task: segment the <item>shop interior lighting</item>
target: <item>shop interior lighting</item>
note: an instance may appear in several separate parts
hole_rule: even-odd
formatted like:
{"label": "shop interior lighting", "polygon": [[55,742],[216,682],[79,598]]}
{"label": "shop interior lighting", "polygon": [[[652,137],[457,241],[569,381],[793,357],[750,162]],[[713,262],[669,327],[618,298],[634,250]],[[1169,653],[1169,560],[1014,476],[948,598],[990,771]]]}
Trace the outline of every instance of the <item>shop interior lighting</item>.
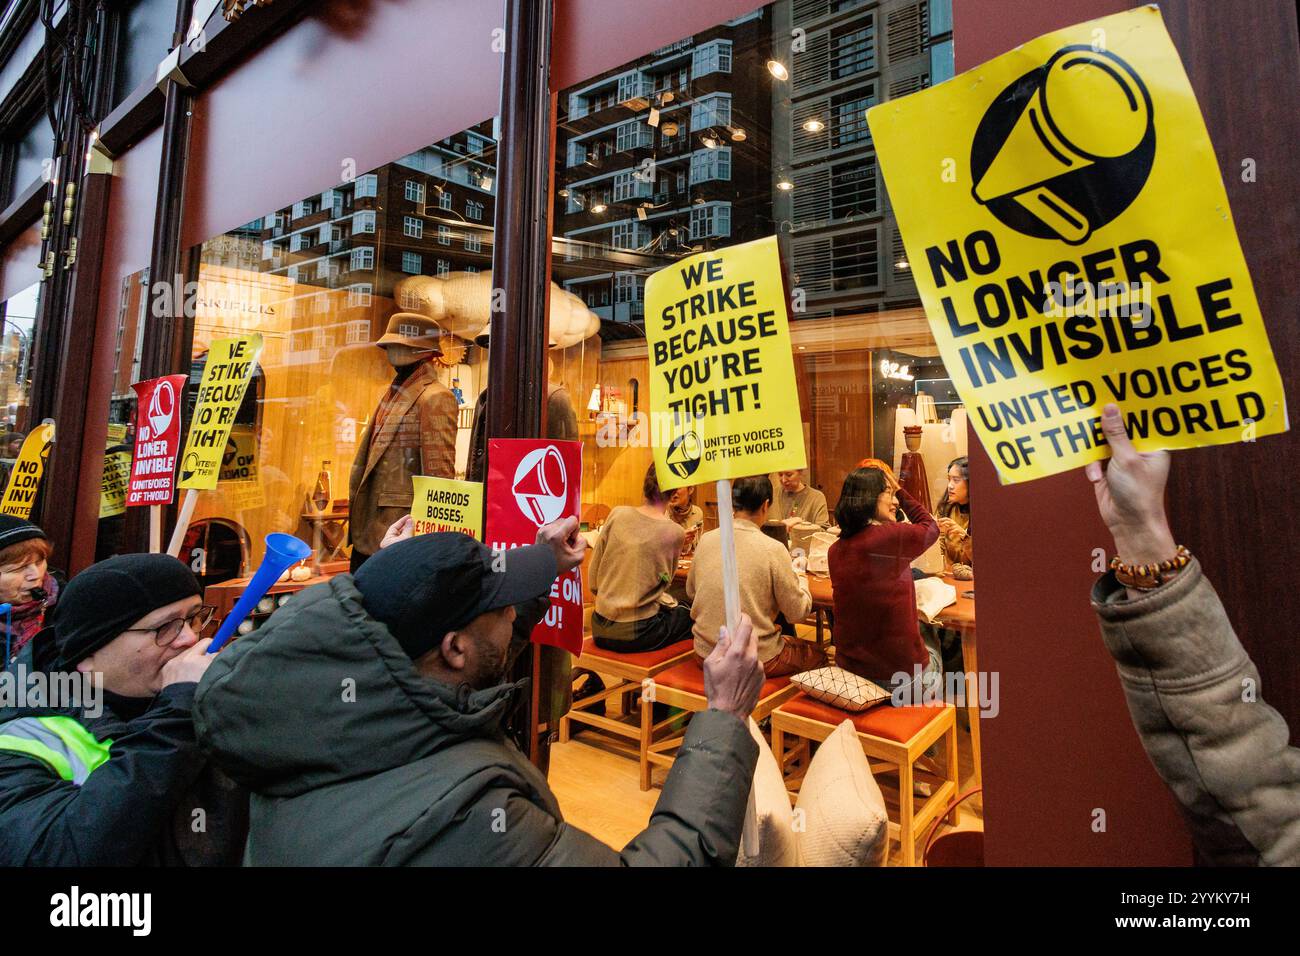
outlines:
{"label": "shop interior lighting", "polygon": [[807,120],[803,123],[803,129],[814,134],[821,131],[825,128],[825,123],[819,119],[814,117]]}
{"label": "shop interior lighting", "polygon": [[679,131],[679,126],[676,122],[670,121],[666,121],[661,124],[660,129],[663,136],[669,138],[675,137]]}
{"label": "shop interior lighting", "polygon": [[782,191],[789,191],[794,188],[794,184],[789,179],[783,178],[776,183],[776,188]]}
{"label": "shop interior lighting", "polygon": [[729,128],[729,132],[733,141],[736,142],[742,142],[747,139],[747,135],[744,129],[740,128]]}
{"label": "shop interior lighting", "polygon": [[784,64],[779,61],[773,59],[767,61],[766,65],[769,73],[777,79],[783,81],[787,80],[789,76],[788,71]]}
{"label": "shop interior lighting", "polygon": [[598,202],[591,207],[590,211],[595,214],[599,214],[605,212],[608,208],[606,204],[601,202]]}
{"label": "shop interior lighting", "polygon": [[898,260],[895,264],[895,269],[898,271],[910,271],[910,264],[906,258]]}
{"label": "shop interior lighting", "polygon": [[721,140],[714,131],[711,129],[702,136],[702,142],[705,147],[712,150],[720,148]]}

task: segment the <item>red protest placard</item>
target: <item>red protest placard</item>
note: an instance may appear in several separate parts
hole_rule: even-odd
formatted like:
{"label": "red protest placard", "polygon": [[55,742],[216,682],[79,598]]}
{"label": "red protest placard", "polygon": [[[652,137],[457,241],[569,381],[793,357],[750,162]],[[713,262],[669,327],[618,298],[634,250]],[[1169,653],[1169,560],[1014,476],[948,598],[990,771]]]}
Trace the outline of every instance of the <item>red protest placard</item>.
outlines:
{"label": "red protest placard", "polygon": [[[533,544],[540,526],[568,516],[578,517],[580,506],[581,442],[541,439],[493,439],[489,441],[486,492],[485,542],[494,550]],[[531,635],[535,643],[559,646],[576,655],[581,651],[583,636],[581,570],[577,568],[557,579],[551,591],[551,607]]]}
{"label": "red protest placard", "polygon": [[126,502],[128,506],[163,505],[171,503],[175,486],[175,466],[181,434],[181,407],[187,375],[175,374],[132,384],[137,396],[135,446]]}

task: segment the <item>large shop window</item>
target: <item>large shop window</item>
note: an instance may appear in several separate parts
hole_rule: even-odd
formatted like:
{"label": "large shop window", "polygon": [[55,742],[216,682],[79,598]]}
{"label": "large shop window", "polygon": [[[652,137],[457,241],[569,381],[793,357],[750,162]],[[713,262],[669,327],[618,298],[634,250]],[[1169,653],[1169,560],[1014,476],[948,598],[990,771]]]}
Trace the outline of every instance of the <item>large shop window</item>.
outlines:
{"label": "large shop window", "polygon": [[[552,331],[551,385],[574,397],[583,449],[583,522],[597,553],[595,573],[589,575],[592,635],[637,640],[660,633],[646,623],[664,618],[662,629],[690,638],[721,613],[693,607],[684,622],[666,618],[697,597],[686,589],[693,552],[719,522],[715,487],[702,485],[672,494],[664,507],[647,497],[650,460],[644,290],[645,278],[686,255],[778,235],[791,310],[797,389],[809,465],[802,474],[767,475],[773,496],[760,529],[808,559],[817,604],[794,621],[771,604],[772,627],[837,656],[837,640],[860,622],[829,618],[834,607],[853,607],[854,582],[836,582],[832,602],[826,552],[841,530],[836,516],[846,478],[870,458],[909,478],[906,487],[929,513],[951,514],[961,527],[915,558],[918,575],[973,562],[965,480],[943,501],[966,450],[965,418],[925,318],[879,172],[865,116],[870,105],[929,85],[933,56],[951,55],[951,16],[947,0],[864,2],[784,0],[658,49],[560,94],[556,150],[553,279],[596,320]],[[920,627],[945,657],[945,669],[960,672],[960,642],[944,628]],[[650,77],[649,92],[610,97],[630,77]],[[615,129],[616,151],[596,148]],[[963,742],[964,775],[970,773],[970,748]],[[904,426],[915,426],[910,453]]]}
{"label": "large shop window", "polygon": [[0,389],[3,393],[3,405],[0,412],[0,494],[7,487],[10,474],[27,433],[37,422],[31,421],[30,410],[32,371],[34,364],[34,346],[41,289],[38,282],[0,303]]}
{"label": "large shop window", "polygon": [[[201,493],[182,553],[207,585],[250,574],[263,557],[266,534],[286,531],[313,545],[315,568],[347,569],[349,556],[376,551],[384,529],[411,508],[413,474],[463,478],[472,468],[470,435],[476,400],[486,383],[486,351],[476,341],[488,323],[495,198],[497,123],[490,120],[330,189],[301,198],[201,245],[196,285],[179,292],[195,316],[189,373],[191,410],[213,340],[260,333],[264,343],[260,364],[235,418],[216,490]],[[152,290],[146,273],[127,278],[120,292],[116,367],[112,389],[110,439],[130,450],[135,401],[130,385],[140,378],[139,356]],[[121,550],[124,514],[101,517],[98,557]]]}

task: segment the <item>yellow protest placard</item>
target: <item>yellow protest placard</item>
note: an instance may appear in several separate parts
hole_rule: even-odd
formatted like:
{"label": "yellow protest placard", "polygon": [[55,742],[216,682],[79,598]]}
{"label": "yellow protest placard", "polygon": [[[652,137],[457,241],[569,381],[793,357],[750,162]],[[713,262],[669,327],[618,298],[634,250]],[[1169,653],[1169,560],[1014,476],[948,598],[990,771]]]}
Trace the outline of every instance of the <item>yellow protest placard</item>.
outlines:
{"label": "yellow protest placard", "polygon": [[181,462],[179,488],[209,490],[216,487],[222,462],[237,412],[256,367],[263,343],[260,333],[247,336],[214,340],[210,346],[202,378],[196,396],[196,405]]}
{"label": "yellow protest placard", "polygon": [[10,475],[3,499],[0,503],[0,513],[26,519],[30,516],[48,455],[55,436],[55,426],[53,421],[48,420],[28,433]]}
{"label": "yellow protest placard", "polygon": [[128,449],[105,453],[102,476],[99,518],[112,517],[124,513],[126,509],[126,494],[131,472],[132,454]]}
{"label": "yellow protest placard", "polygon": [[482,541],[483,483],[414,475],[414,494],[411,514],[415,523],[414,534],[423,534],[448,531],[459,532]]}
{"label": "yellow protest placard", "polygon": [[912,272],[948,371],[1004,484],[1066,471],[1110,455],[1100,428],[1100,409],[1110,401],[1120,405],[1136,448],[1149,451],[1234,442],[1284,432],[1288,425],[1282,385],[1238,240],[1212,145],[1185,71],[1156,7],[1147,6],[1045,35],[934,88],[873,107],[867,116]]}
{"label": "yellow protest placard", "polygon": [[257,455],[257,442],[252,425],[237,425],[232,428],[222,455],[219,481],[227,482],[256,480],[258,476]]}
{"label": "yellow protest placard", "polygon": [[650,365],[651,442],[660,487],[666,490],[685,485],[805,467],[806,459],[777,237],[771,237],[688,257],[650,276],[645,286],[645,323]]}
{"label": "yellow protest placard", "polygon": [[124,423],[108,423],[106,443],[109,446],[120,444],[126,440],[127,430],[127,425]]}

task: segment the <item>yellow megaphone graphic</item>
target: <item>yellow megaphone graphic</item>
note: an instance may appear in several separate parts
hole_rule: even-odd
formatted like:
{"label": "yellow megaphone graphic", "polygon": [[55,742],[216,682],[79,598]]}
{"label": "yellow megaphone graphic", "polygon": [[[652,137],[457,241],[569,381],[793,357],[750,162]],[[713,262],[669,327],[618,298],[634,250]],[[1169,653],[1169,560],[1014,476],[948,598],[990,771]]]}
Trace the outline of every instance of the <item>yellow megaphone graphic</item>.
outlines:
{"label": "yellow megaphone graphic", "polygon": [[1100,160],[1122,157],[1139,147],[1152,123],[1150,98],[1134,69],[1116,55],[1084,46],[1061,49],[1047,62],[1037,87],[989,165],[973,188],[974,199],[982,204],[1005,197],[1013,199],[1068,244],[1085,242],[1094,227],[1087,216],[1051,189],[1050,180],[1087,167]]}

